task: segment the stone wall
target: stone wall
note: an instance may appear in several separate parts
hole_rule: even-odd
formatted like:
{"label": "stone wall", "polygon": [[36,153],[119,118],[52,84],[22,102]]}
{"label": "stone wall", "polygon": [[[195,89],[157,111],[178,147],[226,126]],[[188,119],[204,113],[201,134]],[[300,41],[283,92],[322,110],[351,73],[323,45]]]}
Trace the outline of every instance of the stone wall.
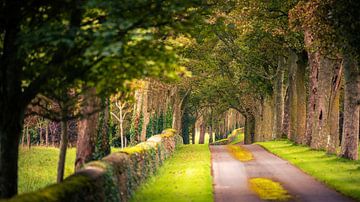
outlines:
{"label": "stone wall", "polygon": [[27,201],[31,202],[44,201],[67,201],[71,202],[84,201],[93,202],[110,201],[128,201],[135,190],[146,178],[154,173],[163,162],[167,158],[174,152],[177,145],[182,144],[182,138],[172,129],[166,129],[162,134],[153,136],[146,141],[135,146],[124,149],[122,151],[110,154],[101,160],[91,162],[85,165],[84,168],[67,178],[62,183],[52,185],[34,192],[19,195],[7,201]]}

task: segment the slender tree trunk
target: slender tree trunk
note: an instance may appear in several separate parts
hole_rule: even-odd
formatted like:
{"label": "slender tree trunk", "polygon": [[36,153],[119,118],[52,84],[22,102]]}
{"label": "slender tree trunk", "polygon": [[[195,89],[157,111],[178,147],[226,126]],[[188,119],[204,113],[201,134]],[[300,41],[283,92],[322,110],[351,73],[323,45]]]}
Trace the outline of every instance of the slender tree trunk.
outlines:
{"label": "slender tree trunk", "polygon": [[290,139],[290,135],[289,131],[290,125],[290,106],[289,91],[290,91],[289,87],[287,87],[285,92],[284,109],[283,126],[282,133],[284,138]]}
{"label": "slender tree trunk", "polygon": [[40,145],[43,145],[44,143],[44,141],[42,135],[43,135],[42,132],[42,126],[43,125],[39,124],[39,133],[40,141]]}
{"label": "slender tree trunk", "polygon": [[196,126],[195,121],[192,125],[192,133],[191,131],[192,135],[192,144],[195,144],[195,140]]}
{"label": "slender tree trunk", "polygon": [[25,140],[25,139],[27,127],[25,127],[22,132],[22,139],[21,144],[23,148],[25,144],[25,142],[24,144]]}
{"label": "slender tree trunk", "polygon": [[278,63],[279,72],[274,85],[274,106],[275,104],[274,111],[274,120],[272,136],[273,139],[280,139],[282,136],[284,109],[284,94],[283,90],[284,74],[285,59],[282,57],[280,57]]}
{"label": "slender tree trunk", "polygon": [[212,124],[210,124],[209,129],[209,143],[212,143],[213,141],[213,131]]}
{"label": "slender tree trunk", "polygon": [[26,130],[27,142],[27,146],[29,150],[31,147],[31,137],[29,132],[29,128],[27,126]]}
{"label": "slender tree trunk", "polygon": [[57,183],[63,182],[65,163],[66,155],[68,140],[68,127],[67,122],[66,120],[62,120],[61,123],[61,134],[60,147],[60,151],[58,164],[57,173]]}
{"label": "slender tree trunk", "polygon": [[45,142],[47,148],[49,145],[49,125],[47,122],[46,126],[45,131],[46,129],[45,134]]}
{"label": "slender tree trunk", "polygon": [[350,57],[344,55],[343,63],[344,67],[345,83],[344,108],[344,119],[342,140],[340,156],[350,159],[357,160],[358,158],[358,152],[359,130],[359,120],[360,92],[360,74],[358,65],[357,61],[353,61]]}
{"label": "slender tree trunk", "polygon": [[200,125],[200,133],[199,140],[199,144],[204,144],[205,136],[206,129],[206,125],[203,120],[202,123]]}

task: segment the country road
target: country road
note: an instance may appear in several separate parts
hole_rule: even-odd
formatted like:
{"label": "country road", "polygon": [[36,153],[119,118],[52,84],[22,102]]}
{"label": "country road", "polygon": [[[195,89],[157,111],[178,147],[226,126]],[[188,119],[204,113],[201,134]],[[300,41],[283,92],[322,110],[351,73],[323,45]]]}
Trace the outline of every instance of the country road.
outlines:
{"label": "country road", "polygon": [[255,202],[262,201],[254,192],[249,189],[248,184],[248,179],[256,177],[270,178],[274,181],[280,182],[285,189],[290,193],[292,197],[289,201],[320,202],[348,202],[352,200],[327,187],[310,176],[306,174],[286,161],[270,153],[258,145],[240,145],[246,148],[253,154],[254,158],[253,160],[246,162],[242,162],[232,157],[232,156],[227,150],[226,146],[210,146],[212,162],[212,170],[215,202]]}

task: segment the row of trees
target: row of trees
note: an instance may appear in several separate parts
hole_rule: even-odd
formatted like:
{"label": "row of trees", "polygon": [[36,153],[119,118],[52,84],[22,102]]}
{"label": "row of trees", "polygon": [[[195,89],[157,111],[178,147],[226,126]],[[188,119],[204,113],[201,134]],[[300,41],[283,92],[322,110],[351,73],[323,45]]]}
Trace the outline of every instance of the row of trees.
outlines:
{"label": "row of trees", "polygon": [[[181,33],[189,33],[190,26],[195,19],[199,21],[201,15],[206,15],[208,6],[205,2],[198,0],[183,1],[179,2],[146,0],[136,1],[108,1],[88,0],[84,1],[72,0],[66,2],[60,1],[39,1],[5,0],[0,5],[0,188],[0,198],[9,198],[17,193],[18,169],[18,149],[26,111],[59,121],[62,129],[60,150],[66,149],[67,143],[67,120],[87,117],[78,123],[83,130],[77,134],[85,149],[83,153],[78,147],[77,162],[85,162],[86,158],[89,145],[93,145],[93,139],[86,138],[97,131],[91,128],[93,120],[98,120],[96,116],[101,116],[103,120],[108,118],[109,113],[103,112],[108,104],[106,97],[113,93],[119,92],[123,93],[129,90],[129,81],[135,78],[152,77],[174,78],[182,71],[177,62],[179,58],[169,45],[165,42],[168,37]],[[65,154],[59,158],[65,159]],[[109,129],[104,125],[103,130]],[[99,108],[95,106],[104,106]]]}
{"label": "row of trees", "polygon": [[358,159],[359,121],[360,71],[358,63],[359,57],[359,30],[360,26],[357,11],[360,7],[360,3],[353,1],[340,2],[331,0],[307,1],[269,1],[248,0],[235,2],[227,10],[219,9],[208,20],[208,25],[199,29],[199,35],[196,40],[189,39],[182,53],[191,59],[185,64],[193,73],[193,77],[183,81],[181,85],[183,89],[190,89],[189,108],[193,106],[197,109],[211,110],[214,116],[218,116],[229,108],[235,109],[245,117],[245,143],[260,140],[268,140],[286,137],[299,144],[308,145],[316,149],[323,149],[330,153],[335,153],[341,142],[341,149],[340,156],[351,159]]}

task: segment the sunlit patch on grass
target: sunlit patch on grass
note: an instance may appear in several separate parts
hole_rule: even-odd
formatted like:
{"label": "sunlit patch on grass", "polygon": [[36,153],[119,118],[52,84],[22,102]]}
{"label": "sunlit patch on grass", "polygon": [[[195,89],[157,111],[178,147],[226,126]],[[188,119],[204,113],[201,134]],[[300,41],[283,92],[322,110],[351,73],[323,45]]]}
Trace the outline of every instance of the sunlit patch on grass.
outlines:
{"label": "sunlit patch on grass", "polygon": [[244,162],[249,161],[253,159],[253,157],[252,153],[245,148],[238,145],[227,145],[227,148],[230,153],[237,159]]}
{"label": "sunlit patch on grass", "polygon": [[261,199],[266,200],[286,201],[290,199],[291,197],[288,193],[282,186],[280,183],[272,181],[272,180],[265,178],[251,178],[249,181],[250,187]]}

